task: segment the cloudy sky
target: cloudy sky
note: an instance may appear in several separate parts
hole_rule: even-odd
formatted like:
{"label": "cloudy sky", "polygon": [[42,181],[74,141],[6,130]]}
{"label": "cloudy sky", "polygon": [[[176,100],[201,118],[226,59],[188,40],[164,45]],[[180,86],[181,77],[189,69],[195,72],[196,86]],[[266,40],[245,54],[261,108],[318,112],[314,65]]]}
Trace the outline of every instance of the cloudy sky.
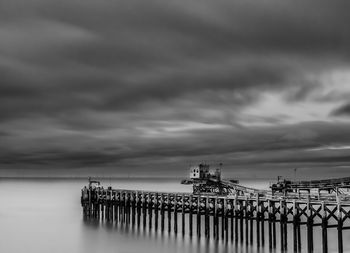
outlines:
{"label": "cloudy sky", "polygon": [[224,163],[225,175],[256,178],[294,175],[293,169],[297,168],[298,177],[330,177],[349,176],[350,168],[350,31],[349,1],[211,0],[30,0],[1,0],[0,8],[0,176],[49,175],[186,176],[188,165],[204,161],[213,164]]}

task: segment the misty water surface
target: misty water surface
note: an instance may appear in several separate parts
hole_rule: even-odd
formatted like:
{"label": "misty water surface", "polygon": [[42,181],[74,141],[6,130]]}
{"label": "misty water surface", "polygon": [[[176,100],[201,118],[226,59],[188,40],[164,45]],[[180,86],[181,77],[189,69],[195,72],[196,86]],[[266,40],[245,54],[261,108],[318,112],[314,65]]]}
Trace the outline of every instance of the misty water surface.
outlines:
{"label": "misty water surface", "polygon": [[[116,253],[141,252],[145,253],[164,252],[168,253],[213,252],[270,252],[268,247],[257,249],[256,245],[249,246],[228,242],[208,240],[204,238],[198,239],[193,237],[164,233],[128,227],[120,224],[111,224],[104,222],[92,222],[84,221],[82,215],[82,209],[80,205],[80,188],[86,184],[87,180],[27,179],[1,179],[0,184],[0,199],[1,203],[0,214],[0,252],[13,253],[25,252],[30,253],[39,253],[43,252],[58,253],[66,252],[79,253],[93,253],[97,252]],[[192,187],[179,184],[178,180],[170,180],[158,179],[154,180],[144,179],[130,180],[108,180],[102,181],[105,186],[111,185],[116,188],[166,191],[189,192]],[[329,252],[336,252],[336,231],[329,230]],[[315,252],[321,252],[320,232],[315,228]],[[345,252],[350,252],[350,246],[346,243],[350,238],[350,233],[344,230],[344,246]],[[249,185],[268,186],[268,182],[244,182]],[[292,252],[292,232],[290,229],[288,241],[290,252]],[[279,252],[279,244],[274,252]],[[302,247],[305,253],[305,240]],[[301,234],[305,239],[305,230]]]}

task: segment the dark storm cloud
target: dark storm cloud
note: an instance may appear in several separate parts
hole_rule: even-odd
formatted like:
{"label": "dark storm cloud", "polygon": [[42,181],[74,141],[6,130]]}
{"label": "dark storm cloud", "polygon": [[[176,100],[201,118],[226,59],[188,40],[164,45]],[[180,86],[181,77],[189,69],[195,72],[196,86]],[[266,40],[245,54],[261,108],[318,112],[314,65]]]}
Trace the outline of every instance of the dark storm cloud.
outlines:
{"label": "dark storm cloud", "polygon": [[336,116],[350,116],[350,103],[347,103],[343,105],[331,112],[331,115]]}
{"label": "dark storm cloud", "polygon": [[[319,94],[322,78],[310,80],[310,76],[317,76],[325,71],[349,68],[350,32],[346,25],[350,22],[348,11],[349,3],[342,1],[210,1],[123,1],[10,0],[0,2],[0,135],[2,139],[0,161],[4,164],[52,164],[75,167],[119,164],[141,166],[145,160],[150,168],[154,164],[166,164],[170,161],[193,160],[207,158],[213,160],[231,160],[227,156],[245,154],[240,158],[232,160],[230,165],[266,163],[264,156],[268,153],[270,163],[315,163],[318,157],[328,151],[304,151],[329,145],[348,146],[348,123],[334,124],[323,122],[289,122],[288,113],[281,111],[279,115],[247,115],[243,109],[256,106],[263,100],[262,94],[280,94],[284,102],[292,106],[299,101],[316,101],[322,104],[345,98],[343,93]],[[337,116],[346,114],[348,108],[344,106],[330,114]],[[268,125],[256,126],[247,124],[253,119]],[[345,154],[340,151],[339,162],[346,163]],[[335,163],[335,159],[330,158],[319,161]],[[300,157],[292,156],[298,150]]]}

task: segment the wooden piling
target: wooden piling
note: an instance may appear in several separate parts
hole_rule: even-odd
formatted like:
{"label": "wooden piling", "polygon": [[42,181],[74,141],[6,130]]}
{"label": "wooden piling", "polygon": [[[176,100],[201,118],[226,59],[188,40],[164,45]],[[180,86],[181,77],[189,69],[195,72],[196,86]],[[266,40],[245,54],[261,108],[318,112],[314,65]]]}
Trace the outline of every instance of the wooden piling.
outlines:
{"label": "wooden piling", "polygon": [[221,239],[224,240],[225,238],[225,200],[223,199],[220,200],[221,204]]}
{"label": "wooden piling", "polygon": [[249,221],[249,232],[250,244],[253,245],[254,239],[254,208],[253,201],[250,201],[249,207],[250,206],[249,219],[250,223]]}
{"label": "wooden piling", "polygon": [[147,213],[146,204],[147,206],[146,197],[147,196],[144,192],[143,194],[142,203],[142,208],[143,218],[142,216],[143,222],[143,229],[147,228],[146,227],[147,219]]}
{"label": "wooden piling", "polygon": [[240,225],[240,243],[243,244],[244,240],[244,211],[243,202],[244,201],[240,200],[240,205],[239,203],[240,209],[239,213]]}
{"label": "wooden piling", "polygon": [[167,203],[168,219],[168,233],[171,233],[171,203],[170,194],[167,194]]}
{"label": "wooden piling", "polygon": [[193,234],[193,199],[192,194],[189,199],[189,234],[191,238]]}
{"label": "wooden piling", "polygon": [[152,228],[152,224],[153,216],[152,218],[153,214],[152,216],[153,212],[153,196],[150,194],[148,194],[148,215],[149,221],[148,224],[149,222],[148,226],[150,231]]}
{"label": "wooden piling", "polygon": [[133,226],[134,228],[136,224],[137,210],[138,194],[136,191],[135,194],[133,196]]}
{"label": "wooden piling", "polygon": [[272,213],[273,211],[272,216],[272,243],[274,250],[276,247],[276,235],[277,237],[276,232],[276,202],[272,202]]}
{"label": "wooden piling", "polygon": [[181,208],[182,216],[182,234],[184,237],[185,233],[185,196],[186,195],[182,194],[182,210]]}
{"label": "wooden piling", "polygon": [[201,205],[200,196],[198,196],[197,199],[197,236],[200,237],[201,235]]}
{"label": "wooden piling", "polygon": [[235,242],[237,245],[239,236],[238,232],[239,216],[238,204],[237,199],[237,195],[236,193],[234,200],[234,207],[235,223]]}
{"label": "wooden piling", "polygon": [[218,240],[219,237],[218,232],[218,207],[217,205],[218,199],[217,196],[214,200],[213,205],[214,203],[213,219],[213,238],[216,240]]}
{"label": "wooden piling", "polygon": [[272,215],[271,200],[268,200],[268,235],[269,245],[269,249],[271,250],[273,246],[272,243]]}
{"label": "wooden piling", "polygon": [[343,222],[342,217],[341,206],[340,202],[338,199],[337,210],[337,216],[338,222],[337,226],[338,244],[338,253],[343,253],[343,234],[342,236]]}
{"label": "wooden piling", "polygon": [[287,232],[288,216],[287,212],[288,208],[286,201],[284,201],[286,200],[282,201],[283,205],[283,210],[282,208],[283,214],[283,218],[282,222],[283,226],[283,240],[284,238],[283,245],[283,250],[286,251],[288,246],[288,236]]}
{"label": "wooden piling", "polygon": [[249,243],[249,227],[250,211],[250,207],[248,197],[246,197],[245,201],[244,216],[245,214],[245,236],[246,240],[245,241],[247,246]]}
{"label": "wooden piling", "polygon": [[155,217],[154,221],[155,231],[158,231],[158,227],[159,213],[158,215],[159,209],[159,196],[157,192],[155,195],[155,201],[154,208],[155,206],[154,211]]}
{"label": "wooden piling", "polygon": [[174,199],[174,234],[176,235],[178,231],[178,207],[177,200],[178,196],[179,195],[175,194]]}
{"label": "wooden piling", "polygon": [[102,198],[101,209],[101,220],[103,221],[105,218],[105,209],[104,211],[105,207],[105,198],[104,194],[102,194]]}
{"label": "wooden piling", "polygon": [[126,213],[127,217],[127,224],[130,224],[131,210],[131,201],[130,203],[131,193],[129,192],[128,191],[126,201],[127,209],[126,207],[127,211]]}
{"label": "wooden piling", "polygon": [[301,220],[299,216],[298,215],[297,226],[297,236],[298,248],[298,252],[301,252],[301,245],[302,247],[301,242],[301,231],[300,224]]}
{"label": "wooden piling", "polygon": [[298,222],[298,216],[296,202],[297,201],[293,200],[293,246],[294,252],[297,252],[298,248],[298,236],[297,232]]}
{"label": "wooden piling", "polygon": [[327,228],[328,224],[327,215],[325,208],[325,204],[323,200],[321,209],[322,215],[322,252],[324,253],[328,253],[328,239]]}
{"label": "wooden piling", "polygon": [[261,225],[261,244],[263,248],[265,245],[265,206],[263,200],[260,205],[261,207],[261,212],[260,210],[261,217],[260,215]]}
{"label": "wooden piling", "polygon": [[227,199],[224,199],[224,217],[225,233],[225,241],[228,242],[228,236],[229,232],[228,225],[228,214]]}
{"label": "wooden piling", "polygon": [[132,193],[131,204],[132,202],[132,227],[136,226],[135,225],[136,209],[136,203],[137,193]]}
{"label": "wooden piling", "polygon": [[310,207],[310,200],[308,197],[307,204],[307,216],[308,214],[307,221],[307,237],[308,253],[312,253],[313,251],[313,219],[311,218],[312,214],[312,211]]}
{"label": "wooden piling", "polygon": [[281,251],[284,252],[284,244],[285,246],[284,242],[285,240],[284,227],[284,217],[285,219],[284,215],[285,211],[284,212],[285,208],[284,203],[281,199],[279,203],[280,209],[280,221],[279,219],[280,223],[280,243]]}
{"label": "wooden piling", "polygon": [[[138,229],[140,227],[141,217],[142,200],[142,195],[138,192],[137,193],[137,225]],[[141,199],[140,196],[140,194],[141,195]]]}
{"label": "wooden piling", "polygon": [[208,238],[210,237],[209,226],[209,198],[207,195],[205,198],[205,216],[204,220],[205,226],[204,224],[205,228],[205,237]]}
{"label": "wooden piling", "polygon": [[164,223],[165,217],[165,205],[164,194],[162,194],[161,197],[161,231],[163,234],[164,230],[164,229],[165,224],[164,226],[165,221]]}
{"label": "wooden piling", "polygon": [[230,200],[231,207],[230,214],[230,219],[231,235],[231,241],[233,241],[234,237],[234,200]]}
{"label": "wooden piling", "polygon": [[256,202],[256,235],[257,247],[260,247],[260,214],[261,216],[260,209],[260,203],[259,196],[257,193]]}

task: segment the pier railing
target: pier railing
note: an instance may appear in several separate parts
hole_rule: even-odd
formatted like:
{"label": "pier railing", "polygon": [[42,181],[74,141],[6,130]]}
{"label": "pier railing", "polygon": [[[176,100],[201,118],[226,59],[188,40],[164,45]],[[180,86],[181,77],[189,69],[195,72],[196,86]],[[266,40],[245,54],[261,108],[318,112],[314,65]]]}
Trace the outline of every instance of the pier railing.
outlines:
{"label": "pier railing", "polygon": [[[229,240],[249,244],[255,243],[258,247],[267,245],[271,249],[276,248],[278,239],[282,252],[288,248],[288,234],[287,225],[290,224],[293,228],[293,246],[294,252],[301,252],[301,226],[306,226],[307,236],[307,252],[314,252],[314,227],[320,227],[322,231],[322,253],[328,253],[328,229],[337,229],[338,252],[343,253],[343,231],[350,228],[350,202],[330,199],[325,200],[301,199],[279,199],[274,196],[229,196],[197,195],[186,193],[172,193],[108,189],[100,187],[84,187],[82,191],[81,202],[83,209],[83,214],[86,219],[94,219],[125,223],[138,227],[142,226],[146,228],[164,231],[165,227],[170,232],[186,234],[199,237],[203,236],[217,240]],[[181,227],[178,221],[181,220]]]}

